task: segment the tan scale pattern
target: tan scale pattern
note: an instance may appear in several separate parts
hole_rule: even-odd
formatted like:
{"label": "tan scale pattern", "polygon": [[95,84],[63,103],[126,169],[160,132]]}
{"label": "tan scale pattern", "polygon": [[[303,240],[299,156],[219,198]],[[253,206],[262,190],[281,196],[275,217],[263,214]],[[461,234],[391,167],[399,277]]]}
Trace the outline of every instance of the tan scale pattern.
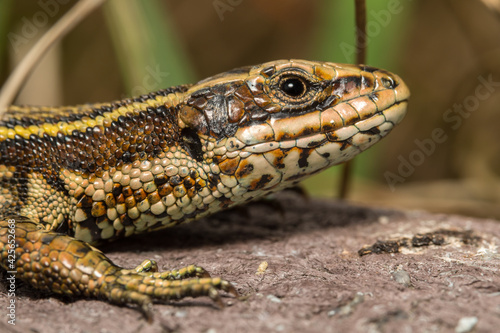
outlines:
{"label": "tan scale pattern", "polygon": [[[371,67],[296,60],[280,60],[252,67],[241,68],[211,77],[191,86],[180,86],[121,101],[72,107],[10,107],[0,126],[0,263],[6,270],[17,270],[18,276],[35,287],[63,294],[103,298],[118,304],[136,304],[150,318],[152,300],[158,301],[205,295],[219,302],[218,289],[237,294],[229,282],[209,276],[201,267],[191,266],[178,270],[158,272],[156,263],[147,260],[132,271],[115,265],[91,244],[164,228],[187,222],[292,185],[306,177],[333,165],[345,162],[377,142],[403,119],[410,93],[399,76]],[[16,244],[14,261],[9,241],[14,230]]]}

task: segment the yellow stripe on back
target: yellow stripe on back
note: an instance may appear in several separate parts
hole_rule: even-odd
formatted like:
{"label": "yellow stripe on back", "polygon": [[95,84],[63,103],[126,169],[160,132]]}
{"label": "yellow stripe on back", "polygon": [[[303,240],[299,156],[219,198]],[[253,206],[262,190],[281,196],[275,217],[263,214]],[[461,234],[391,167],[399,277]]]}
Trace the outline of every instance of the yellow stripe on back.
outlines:
{"label": "yellow stripe on back", "polygon": [[[70,122],[46,123],[38,125],[31,125],[27,127],[19,125],[9,128],[5,126],[0,126],[0,142],[9,139],[14,139],[17,134],[26,140],[33,134],[41,137],[45,134],[54,137],[59,133],[66,135],[70,134],[75,130],[83,132],[89,127],[102,126],[106,126],[112,121],[116,121],[119,116],[124,116],[128,114],[135,114],[149,107],[155,108],[160,106],[164,106],[168,108],[178,103],[181,96],[177,93],[172,93],[166,96],[157,95],[154,99],[149,99],[142,102],[134,102],[117,108],[110,112],[106,112],[94,118],[85,116],[78,120]],[[20,120],[28,118],[38,120],[60,116],[68,116],[68,113],[78,114],[82,114],[96,108],[107,107],[111,107],[113,104],[106,103],[104,104],[95,104],[78,106],[53,108],[47,107],[15,106],[10,106],[4,120],[15,119]]]}

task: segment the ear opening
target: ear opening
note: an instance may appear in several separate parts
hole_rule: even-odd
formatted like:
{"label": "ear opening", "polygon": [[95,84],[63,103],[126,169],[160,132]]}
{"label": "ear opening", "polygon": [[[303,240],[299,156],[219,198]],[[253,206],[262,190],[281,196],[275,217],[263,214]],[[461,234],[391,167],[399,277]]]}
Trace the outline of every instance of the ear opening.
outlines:
{"label": "ear opening", "polygon": [[200,162],[203,160],[202,144],[198,135],[194,129],[188,128],[184,128],[181,132],[183,147],[188,153],[189,155],[197,161]]}

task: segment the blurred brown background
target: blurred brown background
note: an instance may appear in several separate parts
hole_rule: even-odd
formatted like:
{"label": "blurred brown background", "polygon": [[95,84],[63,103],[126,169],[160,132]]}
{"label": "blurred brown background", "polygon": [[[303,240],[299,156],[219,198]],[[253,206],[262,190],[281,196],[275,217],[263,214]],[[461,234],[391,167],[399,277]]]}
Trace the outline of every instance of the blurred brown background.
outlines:
{"label": "blurred brown background", "polygon": [[[349,199],[367,204],[500,218],[500,2],[496,0],[424,0],[374,1],[367,0],[368,64],[398,73],[409,84],[412,94],[409,112],[403,123],[378,145],[356,159],[354,180]],[[113,100],[134,94],[184,83],[192,83],[207,76],[237,67],[282,58],[299,58],[339,62],[354,62],[354,1],[246,0],[216,0],[160,1],[110,0],[103,7],[90,15],[44,58],[15,103],[60,105]],[[0,9],[0,78],[2,82],[28,47],[73,5],[76,1],[24,1],[2,0]],[[314,196],[335,197],[339,174],[337,167],[305,182],[306,190]],[[432,141],[432,132],[440,128],[444,134],[442,142]]]}

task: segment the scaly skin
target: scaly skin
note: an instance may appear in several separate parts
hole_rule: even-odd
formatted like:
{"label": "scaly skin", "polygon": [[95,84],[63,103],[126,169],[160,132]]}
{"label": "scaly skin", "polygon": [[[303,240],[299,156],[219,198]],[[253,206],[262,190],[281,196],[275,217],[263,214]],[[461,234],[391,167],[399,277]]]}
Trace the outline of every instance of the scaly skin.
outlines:
{"label": "scaly skin", "polygon": [[203,80],[192,86],[180,86],[117,102],[69,107],[10,107],[0,123],[0,265],[35,287],[66,295],[102,298],[118,304],[137,304],[150,318],[152,302],[206,295],[219,302],[218,289],[238,295],[230,283],[219,278],[210,278],[203,268],[192,266],[168,272],[158,272],[154,262],[146,261],[133,271],[118,267],[91,244],[174,226],[268,194],[293,185],[308,176],[336,164],[347,161],[385,136],[405,116],[409,90],[398,76],[372,67],[294,60],[282,60],[251,67],[241,68]]}

